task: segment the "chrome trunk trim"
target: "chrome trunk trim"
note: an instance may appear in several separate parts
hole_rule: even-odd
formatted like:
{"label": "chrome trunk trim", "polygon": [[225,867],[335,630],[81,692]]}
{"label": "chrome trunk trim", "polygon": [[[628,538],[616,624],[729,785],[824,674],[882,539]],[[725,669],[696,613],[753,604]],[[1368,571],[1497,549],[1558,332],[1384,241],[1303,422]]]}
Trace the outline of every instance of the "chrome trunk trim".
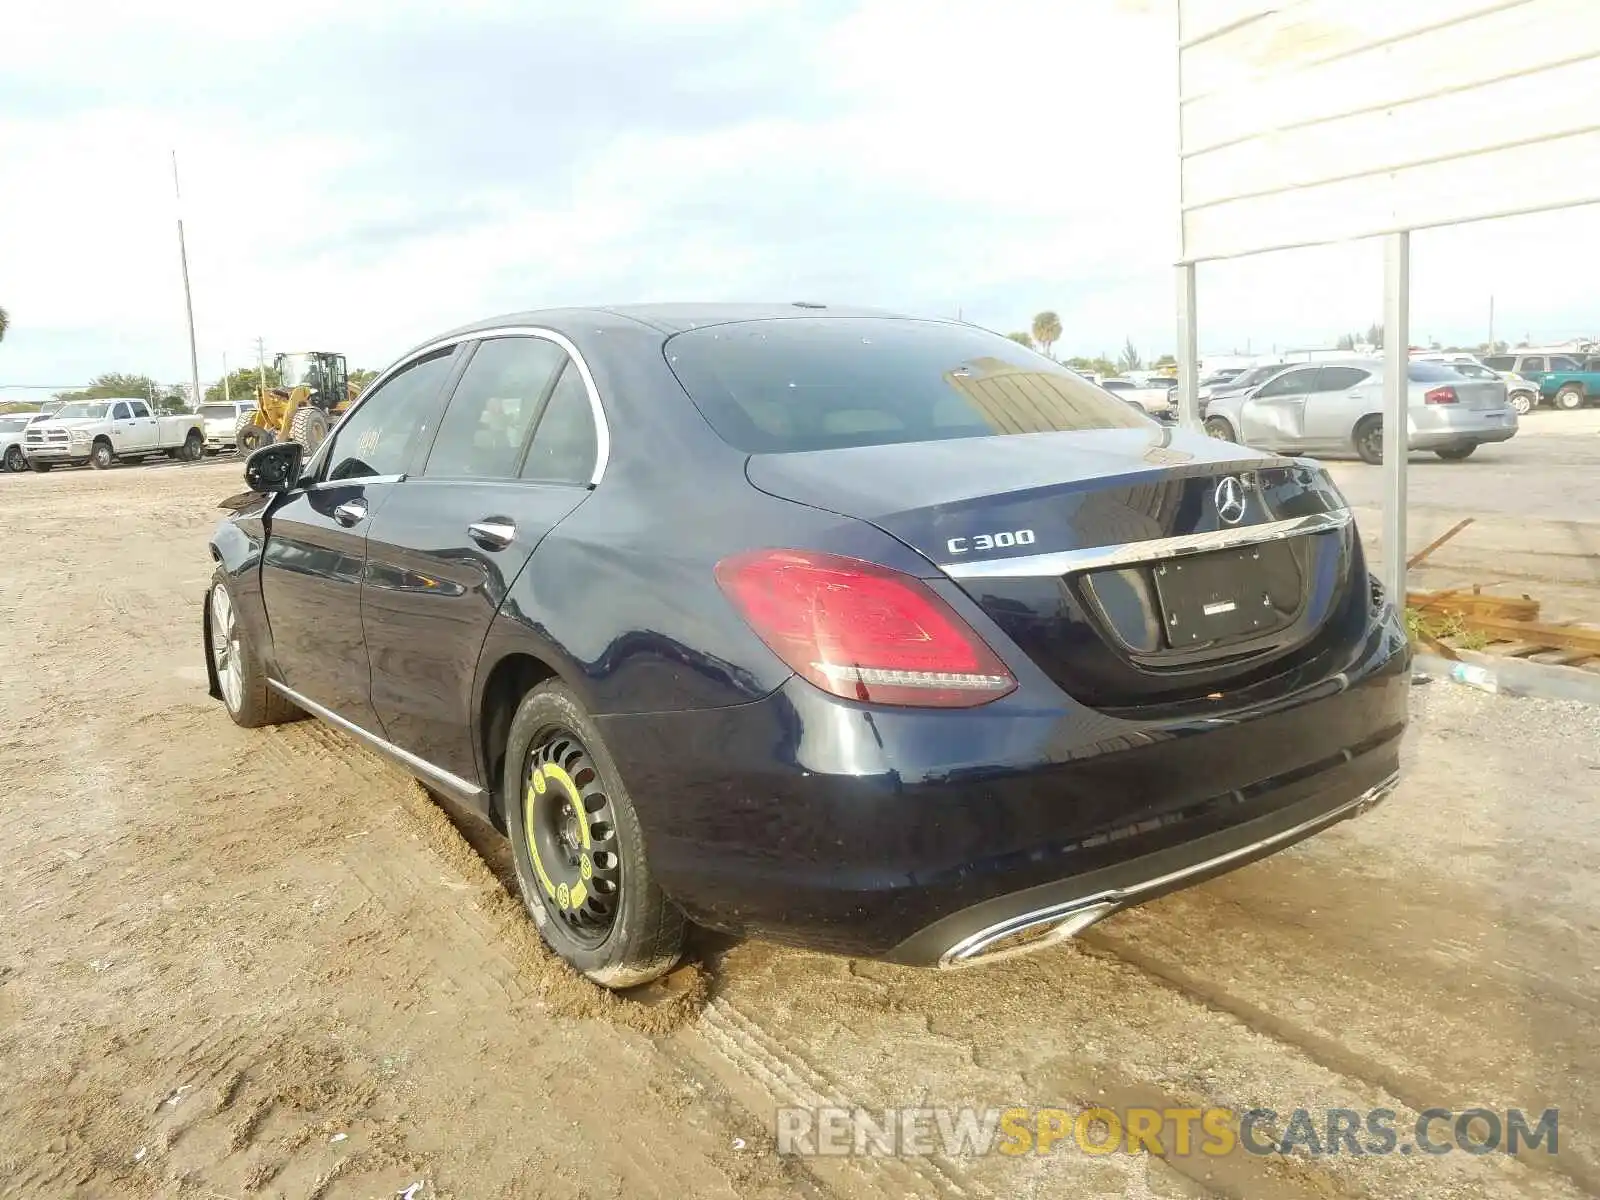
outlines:
{"label": "chrome trunk trim", "polygon": [[939,563],[939,568],[952,578],[969,579],[1031,577],[1057,577],[1076,572],[1117,567],[1343,529],[1353,520],[1347,507],[1261,524],[1225,528],[1202,533],[1008,558]]}

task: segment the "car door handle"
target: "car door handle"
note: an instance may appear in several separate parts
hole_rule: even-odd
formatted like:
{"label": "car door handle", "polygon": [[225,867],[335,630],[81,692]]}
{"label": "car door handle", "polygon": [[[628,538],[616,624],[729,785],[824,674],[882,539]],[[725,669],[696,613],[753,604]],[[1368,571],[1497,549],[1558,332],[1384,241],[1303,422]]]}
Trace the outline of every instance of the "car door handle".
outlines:
{"label": "car door handle", "polygon": [[357,524],[366,517],[368,509],[367,502],[362,498],[358,497],[338,505],[333,511],[334,517],[342,525],[348,527]]}
{"label": "car door handle", "polygon": [[468,533],[476,543],[487,549],[501,549],[510,545],[516,536],[516,527],[513,521],[502,517],[490,517],[468,525]]}

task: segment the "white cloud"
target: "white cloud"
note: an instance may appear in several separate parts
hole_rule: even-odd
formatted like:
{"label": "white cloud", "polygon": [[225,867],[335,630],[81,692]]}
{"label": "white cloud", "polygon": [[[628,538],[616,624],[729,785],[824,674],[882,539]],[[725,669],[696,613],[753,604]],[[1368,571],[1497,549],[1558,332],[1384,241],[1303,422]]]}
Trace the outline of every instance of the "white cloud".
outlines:
{"label": "white cloud", "polygon": [[[682,298],[803,298],[883,304],[1016,328],[1045,306],[1062,313],[1067,352],[1113,350],[1129,335],[1151,356],[1172,348],[1176,211],[1172,54],[1166,6],[1139,0],[995,0],[980,6],[872,0],[849,7],[817,0],[646,0],[601,8],[486,0],[442,10],[418,0],[286,0],[267,9],[155,0],[142,6],[64,2],[10,18],[0,54],[0,297],[14,323],[0,354],[0,383],[127,369],[180,378],[188,369],[167,153],[180,151],[203,375],[244,360],[257,333],[278,349],[319,345],[375,366],[439,328],[499,311],[552,304]],[[1496,293],[1502,335],[1581,333],[1600,252],[1592,210],[1417,235],[1414,330],[1446,339],[1486,336],[1488,293]],[[1215,350],[1326,341],[1381,314],[1381,249],[1370,243],[1202,266],[1202,345]],[[576,36],[587,39],[577,68],[567,61]]]}

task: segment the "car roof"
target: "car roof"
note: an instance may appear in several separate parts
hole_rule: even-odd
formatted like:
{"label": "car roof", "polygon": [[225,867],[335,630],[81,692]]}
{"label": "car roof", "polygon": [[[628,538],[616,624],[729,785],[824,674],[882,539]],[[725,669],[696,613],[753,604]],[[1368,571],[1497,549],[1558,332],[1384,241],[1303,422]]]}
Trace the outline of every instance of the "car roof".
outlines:
{"label": "car roof", "polygon": [[610,305],[531,310],[501,315],[454,329],[429,341],[442,340],[490,328],[518,325],[546,326],[560,331],[565,325],[582,324],[602,329],[642,324],[669,334],[705,326],[735,322],[810,317],[869,317],[919,320],[904,313],[858,306],[798,301],[785,303],[673,303]]}

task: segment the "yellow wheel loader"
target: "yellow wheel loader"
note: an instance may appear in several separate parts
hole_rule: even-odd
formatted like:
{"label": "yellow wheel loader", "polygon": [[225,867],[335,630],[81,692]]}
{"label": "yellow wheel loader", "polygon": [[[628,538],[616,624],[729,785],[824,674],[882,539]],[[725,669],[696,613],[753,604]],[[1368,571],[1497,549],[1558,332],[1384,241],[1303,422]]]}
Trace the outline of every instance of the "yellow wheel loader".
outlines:
{"label": "yellow wheel loader", "polygon": [[243,456],[273,441],[296,441],[304,446],[307,457],[319,447],[335,421],[353,401],[358,392],[349,385],[345,356],[326,352],[301,352],[276,355],[274,362],[281,386],[260,389],[257,408],[240,416],[236,438],[237,452]]}

